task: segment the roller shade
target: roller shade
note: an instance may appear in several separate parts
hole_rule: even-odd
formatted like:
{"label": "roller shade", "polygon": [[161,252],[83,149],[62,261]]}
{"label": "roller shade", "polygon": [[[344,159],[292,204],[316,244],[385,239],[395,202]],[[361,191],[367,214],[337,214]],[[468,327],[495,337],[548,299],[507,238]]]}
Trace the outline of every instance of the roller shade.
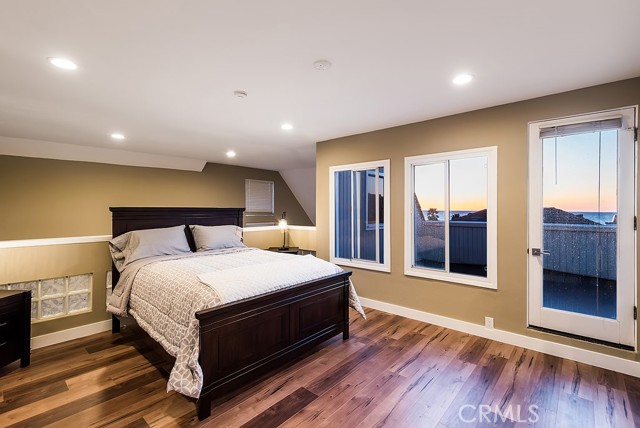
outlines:
{"label": "roller shade", "polygon": [[622,128],[622,118],[612,118],[603,120],[579,123],[557,126],[542,128],[540,130],[540,138],[558,137],[577,134],[602,131]]}
{"label": "roller shade", "polygon": [[274,211],[274,182],[261,180],[245,179],[245,208],[247,213],[268,213],[272,214]]}

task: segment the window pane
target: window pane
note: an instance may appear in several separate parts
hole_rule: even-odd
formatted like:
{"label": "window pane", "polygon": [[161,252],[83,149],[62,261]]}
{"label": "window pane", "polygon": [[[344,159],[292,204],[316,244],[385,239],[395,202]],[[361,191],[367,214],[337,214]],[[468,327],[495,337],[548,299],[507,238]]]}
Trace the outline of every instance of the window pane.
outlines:
{"label": "window pane", "polygon": [[[375,187],[376,173],[376,169],[353,171],[354,189],[354,198],[353,221],[355,232],[354,237],[355,241],[354,246],[355,251],[354,258],[363,260],[376,261],[376,245],[375,202],[377,196]],[[369,223],[369,217],[373,217],[373,222],[372,227],[368,227]],[[372,214],[369,214],[369,206],[371,209]]]}
{"label": "window pane", "polygon": [[339,258],[351,259],[351,204],[351,170],[335,172],[334,180],[335,184],[334,195],[335,193],[335,256]]}
{"label": "window pane", "polygon": [[487,276],[487,198],[488,194],[487,157],[474,157],[470,158],[451,160],[449,164],[450,213],[449,234],[449,254],[450,272],[485,277]]}
{"label": "window pane", "polygon": [[389,161],[381,161],[346,166],[341,170],[337,167],[330,172],[333,183],[331,190],[333,194],[334,208],[331,234],[334,240],[331,256],[332,261],[339,263],[337,259],[348,260],[355,266],[385,271],[389,269],[388,262],[389,257],[384,257],[385,243],[389,238],[384,223],[389,214],[384,210],[389,208],[384,201],[385,170]]}
{"label": "window pane", "polygon": [[414,166],[414,202],[415,206],[414,215],[414,266],[445,270],[445,235],[444,225],[445,203],[445,163],[426,164]]}
{"label": "window pane", "polygon": [[385,226],[384,225],[384,168],[379,166],[378,171],[378,188],[379,210],[378,208],[379,217],[378,221],[379,221],[378,227],[379,231],[379,259],[380,263],[384,263],[384,235],[383,231]]}
{"label": "window pane", "polygon": [[602,131],[543,139],[543,248],[548,254],[543,257],[543,307],[612,319],[617,319],[617,244],[618,140],[617,130]]}

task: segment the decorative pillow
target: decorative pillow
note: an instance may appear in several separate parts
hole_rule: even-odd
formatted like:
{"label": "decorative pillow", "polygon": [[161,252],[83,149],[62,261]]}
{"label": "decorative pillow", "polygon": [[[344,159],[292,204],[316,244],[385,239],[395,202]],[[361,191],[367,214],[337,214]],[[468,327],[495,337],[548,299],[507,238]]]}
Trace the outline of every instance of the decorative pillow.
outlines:
{"label": "decorative pillow", "polygon": [[191,229],[197,251],[204,251],[217,249],[241,247],[245,247],[242,238],[242,228],[233,225],[215,226],[189,225],[190,229]]}
{"label": "decorative pillow", "polygon": [[127,265],[136,260],[149,257],[163,255],[171,255],[191,252],[184,230],[184,225],[174,227],[131,231],[112,239],[109,243],[110,252],[115,265],[118,270],[122,271]]}

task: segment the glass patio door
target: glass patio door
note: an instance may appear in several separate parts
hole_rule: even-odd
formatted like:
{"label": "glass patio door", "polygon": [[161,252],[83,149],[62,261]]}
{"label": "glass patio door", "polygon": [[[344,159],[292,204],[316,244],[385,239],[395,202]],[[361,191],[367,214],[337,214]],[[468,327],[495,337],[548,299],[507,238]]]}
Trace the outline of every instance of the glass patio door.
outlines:
{"label": "glass patio door", "polygon": [[530,124],[529,255],[529,325],[628,346],[635,347],[635,262],[636,258],[635,237],[635,151],[634,132],[636,112],[633,108],[557,120]]}

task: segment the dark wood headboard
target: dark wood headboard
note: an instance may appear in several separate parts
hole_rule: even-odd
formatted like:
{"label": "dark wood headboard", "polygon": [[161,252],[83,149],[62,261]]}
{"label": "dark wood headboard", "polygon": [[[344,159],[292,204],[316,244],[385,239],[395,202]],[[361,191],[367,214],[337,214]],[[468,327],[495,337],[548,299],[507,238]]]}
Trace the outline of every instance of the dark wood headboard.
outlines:
{"label": "dark wood headboard", "polygon": [[244,208],[185,208],[163,207],[111,207],[112,217],[112,236],[115,237],[130,231],[155,228],[194,224],[210,226],[223,225],[233,225],[242,226]]}
{"label": "dark wood headboard", "polygon": [[[112,219],[112,236],[115,237],[130,231],[184,225],[203,225],[207,226],[230,225],[242,226],[244,208],[186,208],[164,207],[111,207]],[[195,252],[195,245],[190,231],[185,226],[185,233],[191,249]],[[120,274],[113,266],[112,271],[112,284],[115,288]]]}

